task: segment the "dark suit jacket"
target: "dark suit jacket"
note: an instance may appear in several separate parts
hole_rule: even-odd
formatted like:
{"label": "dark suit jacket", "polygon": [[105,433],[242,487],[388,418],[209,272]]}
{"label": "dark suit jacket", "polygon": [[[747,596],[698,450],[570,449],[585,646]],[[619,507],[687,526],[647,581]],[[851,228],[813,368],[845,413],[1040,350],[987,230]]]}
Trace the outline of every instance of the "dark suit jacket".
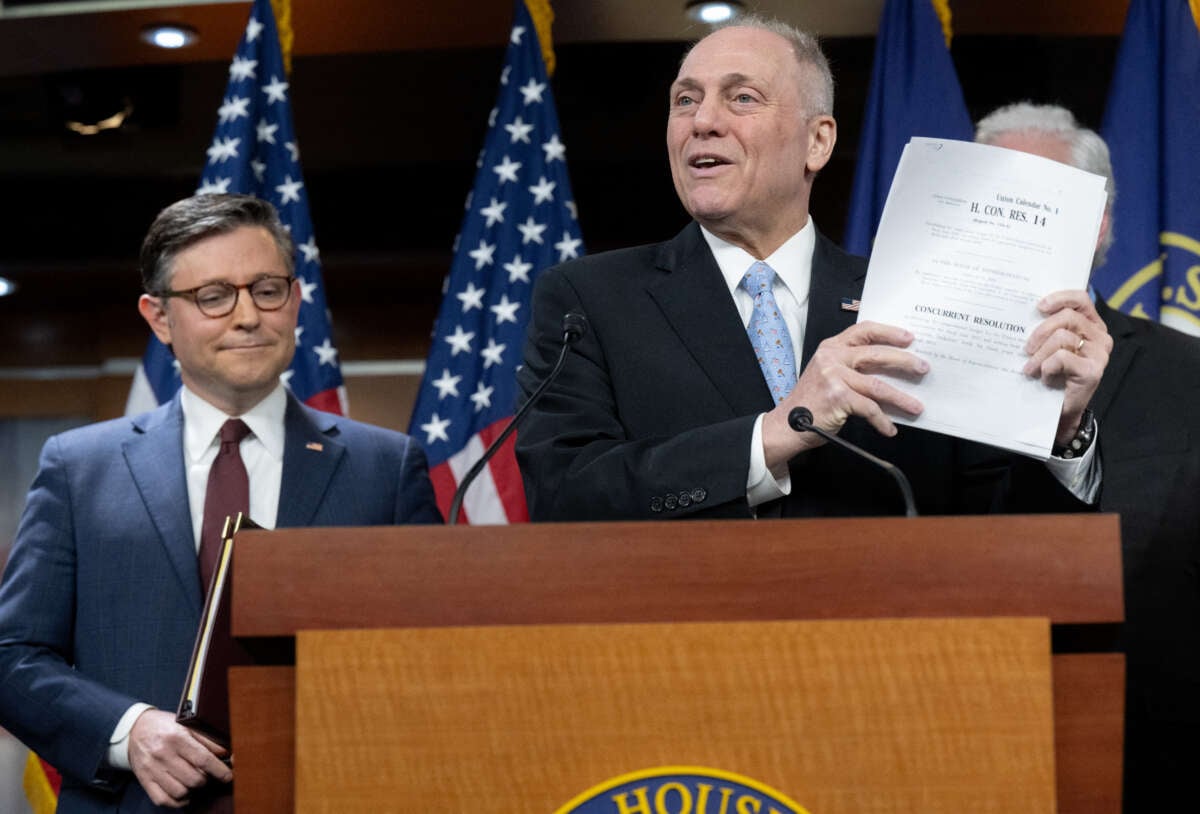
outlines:
{"label": "dark suit jacket", "polygon": [[[694,222],[669,242],[589,256],[548,270],[537,282],[524,368],[517,374],[526,397],[549,370],[558,354],[563,313],[578,309],[591,325],[568,359],[560,378],[531,412],[515,444],[533,520],[633,519],[752,516],[745,495],[753,421],[774,405],[732,298],[698,226]],[[1082,508],[1039,463],[928,432],[902,427],[897,439],[882,438],[864,422],[853,417],[840,434],[898,465],[910,476],[921,513],[991,512],[1004,508],[1065,511]],[[759,508],[758,516],[881,515],[902,513],[902,501],[890,476],[828,444],[798,457],[791,463],[792,494]],[[818,234],[815,248],[802,364],[810,358],[820,342],[852,325],[856,315],[841,308],[842,298],[860,296],[867,261],[848,255]]]}
{"label": "dark suit jacket", "polygon": [[[156,811],[130,773],[101,770],[111,732],[126,709],[139,700],[170,711],[177,706],[202,606],[183,455],[182,414],[178,398],[150,413],[80,428],[47,441],[0,587],[0,723],[64,773],[59,812]],[[277,526],[440,523],[423,451],[407,436],[309,409],[290,396],[285,417],[285,448]]]}
{"label": "dark suit jacket", "polygon": [[1126,764],[1127,812],[1194,809],[1194,773],[1200,765],[1200,340],[1159,324],[1127,316],[1098,301],[1096,305],[1114,340],[1112,356],[1092,404],[1099,422],[1103,480],[1100,509],[1121,514],[1126,614],[1122,637],[1128,665]]}

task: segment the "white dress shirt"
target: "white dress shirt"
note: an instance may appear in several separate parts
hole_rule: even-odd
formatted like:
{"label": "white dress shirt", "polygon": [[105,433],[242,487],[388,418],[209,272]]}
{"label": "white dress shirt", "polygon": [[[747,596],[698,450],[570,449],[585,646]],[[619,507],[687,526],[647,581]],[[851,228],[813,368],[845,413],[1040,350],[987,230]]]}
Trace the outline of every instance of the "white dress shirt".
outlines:
{"label": "white dress shirt", "polygon": [[219,430],[228,418],[241,418],[252,431],[241,441],[239,449],[249,478],[250,494],[249,517],[261,527],[270,529],[275,527],[280,494],[284,445],[284,418],[287,402],[285,388],[281,385],[241,416],[229,416],[184,387],[180,396],[184,420],[183,440],[189,504],[196,546],[198,552],[209,472],[220,447]]}

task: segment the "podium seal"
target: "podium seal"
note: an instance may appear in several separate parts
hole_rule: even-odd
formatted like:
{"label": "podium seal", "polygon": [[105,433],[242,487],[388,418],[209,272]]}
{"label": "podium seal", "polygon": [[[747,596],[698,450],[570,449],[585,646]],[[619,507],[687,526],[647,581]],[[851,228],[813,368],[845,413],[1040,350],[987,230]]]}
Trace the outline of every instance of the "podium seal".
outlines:
{"label": "podium seal", "polygon": [[624,774],[605,781],[587,790],[558,809],[555,814],[810,814],[806,809],[780,792],[754,779],[723,770],[693,766],[664,766]]}

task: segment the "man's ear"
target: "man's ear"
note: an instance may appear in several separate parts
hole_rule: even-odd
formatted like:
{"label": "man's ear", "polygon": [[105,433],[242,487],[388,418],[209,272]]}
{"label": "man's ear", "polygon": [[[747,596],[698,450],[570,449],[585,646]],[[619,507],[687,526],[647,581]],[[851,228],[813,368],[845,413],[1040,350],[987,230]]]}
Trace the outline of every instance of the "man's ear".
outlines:
{"label": "man's ear", "polygon": [[148,294],[142,294],[138,301],[138,310],[160,342],[167,346],[171,346],[171,334],[165,300]]}
{"label": "man's ear", "polygon": [[815,174],[821,170],[830,160],[837,136],[837,127],[835,119],[828,115],[818,115],[810,118],[807,124],[809,145],[806,161],[806,167],[809,173]]}

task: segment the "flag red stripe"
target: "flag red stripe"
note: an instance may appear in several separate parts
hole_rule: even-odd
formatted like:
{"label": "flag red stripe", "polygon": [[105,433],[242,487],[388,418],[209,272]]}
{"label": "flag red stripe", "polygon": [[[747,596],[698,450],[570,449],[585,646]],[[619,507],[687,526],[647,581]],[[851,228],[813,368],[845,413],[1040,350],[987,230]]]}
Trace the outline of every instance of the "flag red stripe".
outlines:
{"label": "flag red stripe", "polygon": [[[496,488],[507,522],[528,522],[528,516],[523,485],[515,457],[515,433],[508,438],[488,464],[488,472]],[[455,490],[459,484],[448,461],[431,468],[430,475],[439,507],[447,519]],[[501,434],[511,419],[507,417],[494,422],[482,429],[477,437],[485,449]],[[470,523],[465,504],[460,510],[460,523]]]}
{"label": "flag red stripe", "polygon": [[332,388],[316,393],[305,401],[307,405],[316,409],[331,413],[341,414],[342,412],[337,390],[336,388]]}
{"label": "flag red stripe", "polygon": [[39,758],[42,769],[56,797],[60,794],[62,780],[61,776],[57,769],[43,759]]}
{"label": "flag red stripe", "polygon": [[[448,520],[450,508],[457,483],[448,460],[430,469],[430,477],[433,485],[438,506],[444,519]],[[460,511],[459,523],[466,522],[466,511]]]}
{"label": "flag red stripe", "polygon": [[[512,433],[489,463],[489,467],[509,523],[527,522],[529,518],[523,484],[515,456],[515,443],[517,433]],[[489,446],[509,422],[511,418],[504,418],[482,429],[480,435],[485,447]]]}

